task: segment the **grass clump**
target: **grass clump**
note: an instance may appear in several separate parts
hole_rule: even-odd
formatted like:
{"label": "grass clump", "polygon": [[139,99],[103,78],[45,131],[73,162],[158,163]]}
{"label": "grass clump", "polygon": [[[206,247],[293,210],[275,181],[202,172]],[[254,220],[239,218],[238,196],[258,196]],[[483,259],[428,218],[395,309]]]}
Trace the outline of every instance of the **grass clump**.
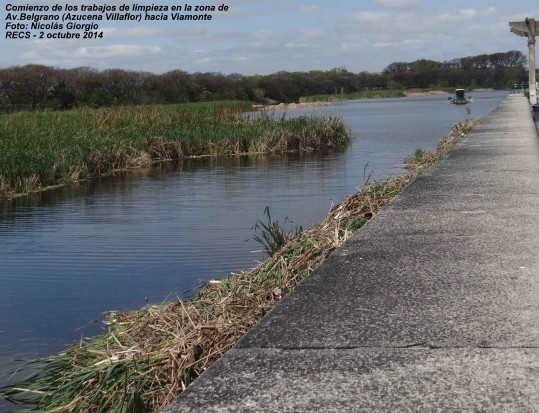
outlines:
{"label": "grass clump", "polygon": [[[277,253],[287,241],[290,237],[291,233],[286,231],[278,222],[272,220],[270,212],[267,206],[264,211],[264,214],[267,218],[267,223],[259,219],[253,227],[254,231],[260,230],[260,235],[256,234],[253,239],[263,246],[265,253],[270,257]],[[302,232],[302,227],[296,227],[293,232],[296,236]]]}
{"label": "grass clump", "polygon": [[272,119],[266,116],[246,116],[242,113],[252,108],[249,102],[207,102],[175,105],[131,106],[95,109],[86,108],[60,112],[41,111],[0,114],[0,197],[8,197],[116,171],[146,166],[161,161],[177,160],[185,157],[238,155],[256,153],[277,153],[299,151],[311,151],[343,146],[351,141],[352,135],[340,117],[307,116],[291,119]]}
{"label": "grass clump", "polygon": [[[90,340],[70,347],[63,353],[36,361],[40,367],[36,373],[12,386],[0,390],[0,394],[10,400],[48,412],[122,413],[141,412],[158,412],[168,404],[208,367],[228,350],[284,296],[290,292],[331,253],[374,216],[414,179],[419,169],[413,167],[409,174],[384,181],[368,183],[333,208],[322,222],[304,230],[286,231],[277,224],[266,209],[267,222],[258,221],[255,227],[263,232],[258,236],[269,254],[269,258],[249,271],[233,274],[224,279],[208,281],[194,298],[188,301],[178,300],[157,306],[149,306],[139,311],[108,313],[109,331]],[[473,124],[467,122],[468,126],[456,125],[449,136],[439,144],[436,156],[421,151],[422,166],[435,157],[440,157],[454,145]]]}
{"label": "grass clump", "polygon": [[405,159],[405,165],[407,169],[415,173],[421,173],[453,148],[456,144],[480,122],[476,119],[468,119],[455,125],[454,125],[450,133],[439,142],[435,150],[431,151],[426,151],[420,148],[416,149],[414,154]]}

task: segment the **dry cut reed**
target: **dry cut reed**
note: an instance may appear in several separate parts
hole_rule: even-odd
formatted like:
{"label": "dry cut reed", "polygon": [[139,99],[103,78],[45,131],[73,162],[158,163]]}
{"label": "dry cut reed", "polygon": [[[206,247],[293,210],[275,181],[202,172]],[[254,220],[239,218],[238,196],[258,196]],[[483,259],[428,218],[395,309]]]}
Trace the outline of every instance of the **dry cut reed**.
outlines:
{"label": "dry cut reed", "polygon": [[405,166],[410,170],[416,173],[422,172],[447,153],[468,133],[479,123],[479,119],[468,119],[453,126],[451,132],[438,143],[436,149],[432,151],[428,151],[418,148],[413,155],[409,156],[405,161]]}

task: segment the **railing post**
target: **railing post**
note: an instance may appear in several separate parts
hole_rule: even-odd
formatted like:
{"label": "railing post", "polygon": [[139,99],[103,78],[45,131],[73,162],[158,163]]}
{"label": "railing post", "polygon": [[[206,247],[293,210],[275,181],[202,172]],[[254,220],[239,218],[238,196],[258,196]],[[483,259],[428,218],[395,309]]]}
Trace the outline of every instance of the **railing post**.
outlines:
{"label": "railing post", "polygon": [[528,30],[528,36],[529,58],[529,83],[530,105],[536,105],[537,103],[536,77],[535,50],[536,39],[535,38],[535,19],[526,19]]}
{"label": "railing post", "polygon": [[532,109],[534,121],[537,123],[539,123],[539,104],[534,104],[536,105],[532,105]]}

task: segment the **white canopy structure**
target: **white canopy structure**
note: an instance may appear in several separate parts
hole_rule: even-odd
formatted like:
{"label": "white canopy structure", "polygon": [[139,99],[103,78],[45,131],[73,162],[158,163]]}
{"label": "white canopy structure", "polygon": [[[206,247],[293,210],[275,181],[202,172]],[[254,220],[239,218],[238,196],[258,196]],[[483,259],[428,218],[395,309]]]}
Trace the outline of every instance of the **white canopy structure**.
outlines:
{"label": "white canopy structure", "polygon": [[536,36],[539,35],[539,23],[532,18],[527,18],[522,22],[509,22],[510,31],[522,37],[528,37],[529,57],[528,61],[529,63],[529,86],[530,102],[533,106],[537,104],[537,91],[535,71],[536,71],[535,58],[535,50]]}

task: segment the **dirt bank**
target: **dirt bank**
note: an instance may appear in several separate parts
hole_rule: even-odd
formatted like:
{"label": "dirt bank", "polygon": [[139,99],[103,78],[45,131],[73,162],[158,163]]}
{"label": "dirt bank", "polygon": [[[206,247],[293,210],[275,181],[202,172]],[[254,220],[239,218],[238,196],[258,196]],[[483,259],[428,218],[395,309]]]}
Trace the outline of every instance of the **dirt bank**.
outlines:
{"label": "dirt bank", "polygon": [[314,107],[323,106],[327,106],[332,104],[332,102],[304,102],[300,103],[291,103],[287,104],[283,103],[272,105],[253,105],[253,110],[284,110],[302,108]]}

